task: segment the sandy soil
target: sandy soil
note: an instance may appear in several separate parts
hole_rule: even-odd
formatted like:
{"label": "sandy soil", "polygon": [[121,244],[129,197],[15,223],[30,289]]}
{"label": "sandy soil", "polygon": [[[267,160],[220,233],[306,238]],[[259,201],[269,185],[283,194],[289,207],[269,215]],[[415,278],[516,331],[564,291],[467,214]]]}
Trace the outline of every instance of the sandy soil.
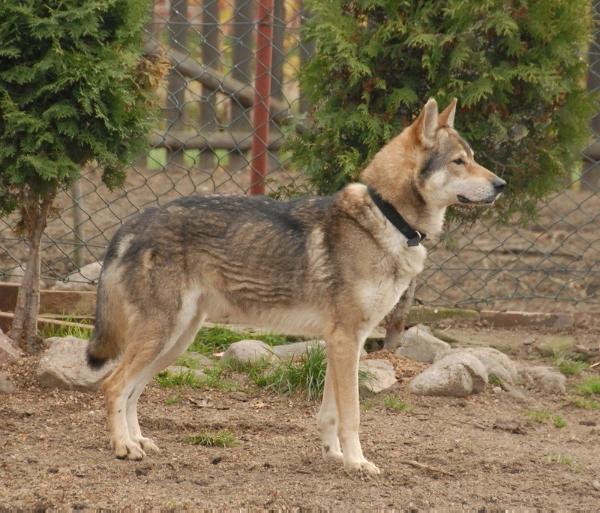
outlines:
{"label": "sandy soil", "polygon": [[[380,477],[351,475],[321,458],[315,421],[318,404],[298,398],[273,395],[242,381],[242,391],[228,393],[202,389],[161,389],[155,384],[149,386],[140,403],[141,427],[163,450],[141,462],[118,461],[110,455],[102,399],[99,394],[40,389],[33,378],[34,360],[8,370],[16,377],[18,392],[0,397],[0,508],[181,508],[281,508],[286,509],[331,508],[336,510],[400,508],[417,510],[447,507],[498,511],[511,508],[598,510],[600,492],[591,483],[600,479],[600,413],[572,408],[565,397],[544,396],[532,392],[528,403],[519,402],[507,393],[489,388],[485,393],[465,399],[415,397],[408,392],[406,379],[388,393],[412,404],[413,411],[396,413],[383,406],[384,393],[369,399],[362,406],[362,441],[366,455],[385,471]],[[240,443],[234,448],[210,448],[186,445],[183,437],[203,429],[226,429],[234,431]],[[566,419],[567,426],[558,430],[551,421],[539,425],[527,419],[527,410],[543,409]],[[167,405],[175,394],[182,401]],[[498,331],[498,339],[508,339]],[[432,468],[417,467],[412,462]]]}

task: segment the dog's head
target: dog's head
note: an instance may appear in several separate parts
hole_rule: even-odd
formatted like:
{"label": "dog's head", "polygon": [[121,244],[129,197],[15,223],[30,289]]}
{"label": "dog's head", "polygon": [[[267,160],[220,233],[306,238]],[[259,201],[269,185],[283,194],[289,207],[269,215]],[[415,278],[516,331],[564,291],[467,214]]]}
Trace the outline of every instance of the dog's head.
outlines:
{"label": "dog's head", "polygon": [[492,204],[502,191],[506,182],[487,169],[476,162],[473,150],[453,127],[456,108],[456,98],[449,104],[444,111],[438,114],[438,107],[435,100],[429,99],[418,117],[401,135],[407,136],[413,143],[413,153],[415,157],[415,164],[412,168],[413,175],[412,180],[419,192],[428,204],[436,204],[440,206],[448,206],[453,204],[478,205]]}

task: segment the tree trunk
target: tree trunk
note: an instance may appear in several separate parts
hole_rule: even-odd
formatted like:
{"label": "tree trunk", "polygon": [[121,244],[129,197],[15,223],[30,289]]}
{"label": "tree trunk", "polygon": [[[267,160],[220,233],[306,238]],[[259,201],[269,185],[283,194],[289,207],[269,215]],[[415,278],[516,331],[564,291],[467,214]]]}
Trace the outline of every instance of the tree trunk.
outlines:
{"label": "tree trunk", "polygon": [[405,329],[405,324],[406,320],[414,301],[414,296],[416,288],[416,279],[412,279],[407,289],[394,308],[384,320],[384,326],[386,330],[386,334],[384,342],[384,348],[393,351],[400,346],[402,335]]}
{"label": "tree trunk", "polygon": [[23,222],[28,236],[29,252],[24,275],[18,292],[12,327],[9,335],[26,353],[34,354],[42,347],[37,333],[37,318],[39,310],[39,297],[41,266],[41,239],[47,223],[47,216],[55,194],[51,192],[40,201],[34,196],[22,210]]}

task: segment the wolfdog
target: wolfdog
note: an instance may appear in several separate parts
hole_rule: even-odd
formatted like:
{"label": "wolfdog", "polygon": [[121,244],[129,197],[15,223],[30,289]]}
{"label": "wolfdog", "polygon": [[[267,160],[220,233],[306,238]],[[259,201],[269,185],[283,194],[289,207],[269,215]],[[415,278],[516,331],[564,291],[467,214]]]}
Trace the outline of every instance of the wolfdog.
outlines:
{"label": "wolfdog", "polygon": [[153,442],[141,434],[137,412],[137,402],[146,384],[189,346],[204,319],[229,317],[239,323],[276,330],[294,330],[326,339],[327,366],[323,398],[317,421],[324,458],[342,463],[346,469],[379,474],[378,466],[364,458],[359,439],[358,369],[360,350],[367,336],[396,304],[412,279],[423,269],[426,252],[421,240],[440,235],[447,207],[456,203],[472,205],[493,203],[506,182],[474,161],[474,152],[454,129],[456,99],[440,114],[435,100],[430,98],[414,122],[380,150],[361,174],[361,183],[351,183],[332,196],[296,199],[283,203],[264,197],[188,196],[145,211],[123,224],[108,247],[98,287],[95,330],[88,348],[88,363],[95,368],[120,355],[120,362],[101,386],[106,400],[112,449],[117,458],[142,459],[148,450],[158,450]]}

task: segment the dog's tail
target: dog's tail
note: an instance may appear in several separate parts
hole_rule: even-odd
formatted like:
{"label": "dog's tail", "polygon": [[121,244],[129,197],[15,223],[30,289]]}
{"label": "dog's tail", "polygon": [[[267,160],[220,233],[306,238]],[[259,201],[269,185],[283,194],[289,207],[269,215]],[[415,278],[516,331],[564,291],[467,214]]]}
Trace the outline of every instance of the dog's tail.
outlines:
{"label": "dog's tail", "polygon": [[[119,300],[118,287],[110,286],[110,279],[104,281],[101,277],[97,293],[96,311],[94,331],[87,346],[87,364],[94,369],[99,369],[109,360],[119,356],[124,347],[127,330],[127,320],[124,315],[123,308],[119,306]],[[111,289],[109,294],[107,289]]]}

